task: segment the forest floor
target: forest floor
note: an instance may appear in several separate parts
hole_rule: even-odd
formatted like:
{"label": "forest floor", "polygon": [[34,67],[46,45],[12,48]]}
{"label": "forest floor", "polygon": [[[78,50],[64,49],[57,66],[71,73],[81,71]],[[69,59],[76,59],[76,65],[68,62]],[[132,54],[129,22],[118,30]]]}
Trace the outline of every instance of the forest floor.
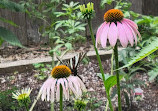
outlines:
{"label": "forest floor", "polygon": [[[11,96],[12,95],[8,92],[4,94],[6,97],[2,97],[3,91],[6,91],[15,87],[19,89],[26,87],[30,87],[33,89],[31,95],[31,103],[32,103],[34,99],[35,99],[41,86],[46,79],[44,80],[39,80],[34,76],[39,73],[39,71],[34,69],[30,70],[22,73],[15,72],[8,74],[3,73],[5,74],[0,73],[0,85],[1,83],[0,92],[0,111],[12,111],[13,105],[18,103],[14,102],[16,101],[12,102]],[[87,89],[89,93],[88,97],[85,99],[89,101],[86,111],[105,111],[106,95],[102,80],[98,77],[97,73],[99,73],[99,69],[97,61],[93,59],[94,60],[91,60],[86,64],[81,63],[78,69],[78,73],[81,77],[86,86]],[[137,74],[136,74],[134,78],[134,79],[138,79],[144,81],[144,85],[140,87],[142,88],[144,92],[144,96],[143,100],[135,102],[132,102],[132,106],[133,107],[124,109],[124,111],[158,111],[158,83],[152,82],[151,84],[148,80],[148,76],[145,72],[141,72]],[[7,49],[1,50],[0,53],[1,57],[3,57],[3,61],[1,58],[1,62],[6,62],[19,60],[29,58],[44,57],[49,56],[48,52],[49,48],[43,48],[45,49],[37,48],[36,51],[34,47],[33,51],[28,51],[20,49],[14,50],[16,49],[10,50],[13,48],[9,48]],[[50,111],[50,104],[49,102],[41,101],[41,99],[39,99],[35,107],[34,106],[34,111]],[[106,73],[110,73],[110,71],[111,63],[109,59],[105,60],[101,60],[103,61],[102,63],[104,68],[104,72]],[[71,98],[70,101],[65,101],[64,104],[64,111],[73,111],[73,101]],[[117,103],[117,96],[115,96],[112,100],[113,105],[116,107]],[[55,102],[55,111],[58,111],[59,107],[59,104]],[[44,73],[48,76],[51,72],[49,70]],[[20,108],[14,107],[18,109],[17,111],[24,111],[22,110],[24,109]],[[125,106],[125,102],[124,99],[122,99],[123,106]],[[135,88],[137,88],[136,85]],[[123,94],[122,97],[123,98]]]}

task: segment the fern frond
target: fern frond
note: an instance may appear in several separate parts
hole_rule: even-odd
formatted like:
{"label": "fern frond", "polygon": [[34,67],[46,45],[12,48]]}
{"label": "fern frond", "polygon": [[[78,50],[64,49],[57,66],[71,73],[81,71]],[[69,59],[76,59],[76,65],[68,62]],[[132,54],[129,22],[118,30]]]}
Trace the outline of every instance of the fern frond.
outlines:
{"label": "fern frond", "polygon": [[158,50],[158,38],[155,39],[155,40],[150,43],[150,44],[146,46],[142,49],[141,50],[137,55],[130,60],[127,64],[117,70],[127,67],[128,67],[141,60],[151,54],[157,50]]}

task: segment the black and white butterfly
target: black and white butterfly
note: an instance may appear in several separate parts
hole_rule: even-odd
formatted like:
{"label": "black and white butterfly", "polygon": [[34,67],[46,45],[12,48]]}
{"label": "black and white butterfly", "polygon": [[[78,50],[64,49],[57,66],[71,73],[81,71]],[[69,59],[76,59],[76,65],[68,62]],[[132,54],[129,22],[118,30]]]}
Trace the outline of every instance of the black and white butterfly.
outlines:
{"label": "black and white butterfly", "polygon": [[87,54],[84,52],[80,52],[82,53],[78,53],[77,55],[70,59],[69,60],[66,64],[63,62],[57,57],[58,60],[63,64],[64,64],[70,68],[73,76],[79,76],[77,77],[81,78],[78,74],[78,69],[79,65],[85,56]]}

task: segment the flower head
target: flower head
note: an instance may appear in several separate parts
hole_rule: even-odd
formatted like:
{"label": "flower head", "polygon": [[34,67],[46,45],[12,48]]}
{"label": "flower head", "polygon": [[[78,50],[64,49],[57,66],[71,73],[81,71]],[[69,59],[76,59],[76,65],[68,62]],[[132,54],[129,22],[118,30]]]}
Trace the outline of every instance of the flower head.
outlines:
{"label": "flower head", "polygon": [[128,41],[130,42],[131,46],[133,46],[135,41],[135,44],[137,44],[137,34],[140,38],[141,36],[138,30],[138,26],[132,21],[128,19],[125,19],[123,14],[121,10],[117,9],[110,9],[112,10],[108,10],[104,15],[104,18],[105,22],[101,24],[102,25],[98,28],[96,36],[96,46],[97,44],[97,43],[101,43],[102,47],[104,47],[105,49],[107,42],[108,39],[110,44],[113,48],[114,47],[117,41],[118,38],[120,42],[123,47],[127,47],[128,43]]}
{"label": "flower head", "polygon": [[57,101],[59,101],[60,97],[60,85],[62,86],[64,97],[65,99],[69,99],[69,94],[71,90],[74,94],[76,98],[79,98],[82,94],[82,90],[85,91],[86,91],[85,85],[84,84],[79,77],[75,76],[73,76],[71,75],[71,71],[68,66],[62,65],[61,65],[59,66],[54,67],[51,73],[51,77],[46,80],[42,86],[40,90],[41,95],[41,99],[43,100],[52,101],[54,102],[56,98]]}
{"label": "flower head", "polygon": [[80,10],[84,17],[86,18],[90,18],[92,15],[94,11],[94,4],[91,2],[90,1],[87,5],[87,7],[85,7],[85,4],[81,5],[80,6]]}
{"label": "flower head", "polygon": [[25,88],[19,91],[14,92],[16,93],[12,93],[13,96],[11,96],[15,99],[19,100],[23,100],[29,98],[30,92],[31,94],[32,89],[28,88]]}
{"label": "flower head", "polygon": [[62,78],[69,77],[71,73],[71,72],[70,68],[64,65],[62,65],[54,67],[51,73],[52,77],[57,78]]}

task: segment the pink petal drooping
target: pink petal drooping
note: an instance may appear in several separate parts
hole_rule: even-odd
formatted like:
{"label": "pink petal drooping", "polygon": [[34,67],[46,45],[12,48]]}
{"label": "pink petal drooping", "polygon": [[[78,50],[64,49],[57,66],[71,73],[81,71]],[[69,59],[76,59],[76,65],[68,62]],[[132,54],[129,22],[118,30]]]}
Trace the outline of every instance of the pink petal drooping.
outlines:
{"label": "pink petal drooping", "polygon": [[112,22],[109,29],[108,33],[108,37],[110,45],[113,47],[114,47],[117,41],[118,35],[118,31],[116,26],[115,23]]}

